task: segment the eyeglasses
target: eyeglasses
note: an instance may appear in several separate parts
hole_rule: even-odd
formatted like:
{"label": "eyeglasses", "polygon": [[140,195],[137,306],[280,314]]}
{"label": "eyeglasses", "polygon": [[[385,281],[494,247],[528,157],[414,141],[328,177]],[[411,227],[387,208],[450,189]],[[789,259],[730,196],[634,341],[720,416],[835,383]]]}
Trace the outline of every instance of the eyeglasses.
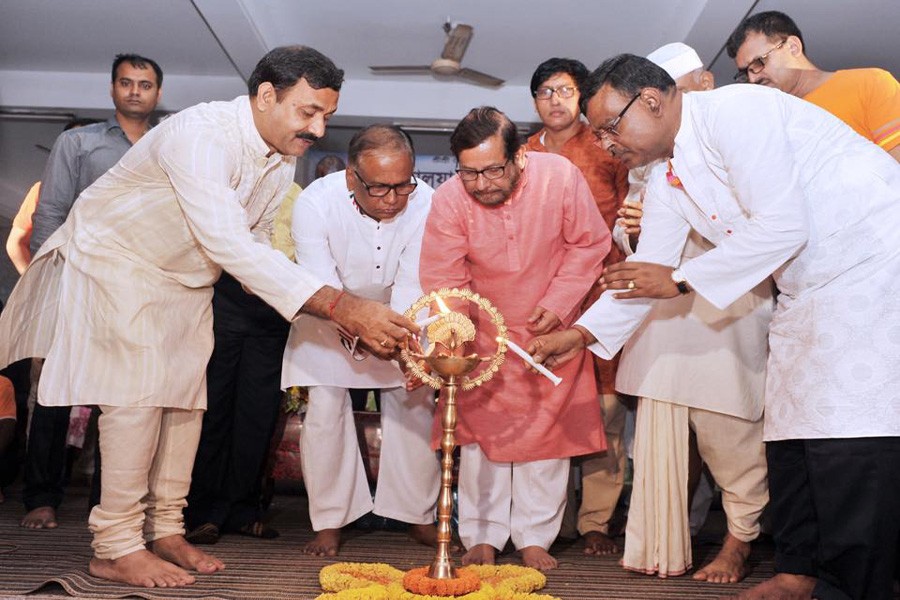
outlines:
{"label": "eyeglasses", "polygon": [[474,181],[478,179],[479,175],[483,175],[487,180],[495,180],[501,178],[505,173],[506,166],[510,163],[510,159],[507,159],[501,166],[493,166],[480,170],[457,168],[456,171],[462,181]]}
{"label": "eyeglasses", "polygon": [[367,193],[371,197],[378,198],[387,196],[393,190],[397,196],[407,196],[413,193],[417,186],[417,181],[413,180],[409,182],[400,183],[391,185],[379,183],[374,184],[370,184],[365,181],[359,173],[354,167],[353,171],[356,177],[365,188]]}
{"label": "eyeglasses", "polygon": [[786,43],[787,39],[783,39],[781,42],[763,54],[755,58],[748,64],[746,68],[740,69],[737,72],[733,77],[734,81],[740,83],[749,83],[749,73],[756,74],[760,73],[765,68],[768,57],[771,53],[781,48]]}
{"label": "eyeglasses", "polygon": [[608,124],[597,128],[594,132],[597,141],[601,140],[603,136],[611,136],[616,137],[620,135],[616,128],[634,102],[641,96],[641,92],[637,92],[612,121]]}
{"label": "eyeglasses", "polygon": [[558,95],[559,98],[564,99],[572,98],[578,89],[572,86],[565,85],[556,88],[546,87],[541,87],[536,90],[534,97],[541,100],[548,100],[552,97],[554,93]]}

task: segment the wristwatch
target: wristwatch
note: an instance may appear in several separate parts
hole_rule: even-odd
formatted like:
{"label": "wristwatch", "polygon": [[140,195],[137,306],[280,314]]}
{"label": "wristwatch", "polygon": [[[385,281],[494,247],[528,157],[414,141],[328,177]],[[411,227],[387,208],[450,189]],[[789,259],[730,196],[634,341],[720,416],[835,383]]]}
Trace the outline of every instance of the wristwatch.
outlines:
{"label": "wristwatch", "polygon": [[674,269],[671,273],[671,277],[673,281],[676,285],[678,290],[681,294],[688,294],[691,290],[688,285],[685,277],[682,272],[678,269]]}

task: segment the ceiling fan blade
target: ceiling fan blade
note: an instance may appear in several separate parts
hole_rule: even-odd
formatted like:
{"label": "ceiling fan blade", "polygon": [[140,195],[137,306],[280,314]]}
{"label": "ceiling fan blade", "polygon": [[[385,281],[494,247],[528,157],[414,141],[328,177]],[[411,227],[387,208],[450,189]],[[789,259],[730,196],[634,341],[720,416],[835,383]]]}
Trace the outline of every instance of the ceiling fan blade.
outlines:
{"label": "ceiling fan blade", "polygon": [[406,65],[404,66],[371,66],[369,67],[372,72],[376,74],[410,75],[431,75],[431,69],[430,65],[426,65],[414,66]]}
{"label": "ceiling fan blade", "polygon": [[498,87],[504,84],[504,80],[495,77],[470,68],[463,68],[458,72],[457,77],[463,78],[479,85],[491,87]]}
{"label": "ceiling fan blade", "polygon": [[448,37],[440,58],[451,60],[458,63],[461,62],[471,39],[473,35],[473,30],[472,26],[463,24],[458,24],[449,32]]}

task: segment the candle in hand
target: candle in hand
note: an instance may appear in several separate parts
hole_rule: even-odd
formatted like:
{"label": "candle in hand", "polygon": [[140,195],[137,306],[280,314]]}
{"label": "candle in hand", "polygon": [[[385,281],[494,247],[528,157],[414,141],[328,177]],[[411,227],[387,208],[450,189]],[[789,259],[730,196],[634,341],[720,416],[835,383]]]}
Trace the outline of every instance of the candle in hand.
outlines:
{"label": "candle in hand", "polygon": [[446,315],[443,313],[439,313],[429,317],[416,322],[416,325],[422,329],[443,318]]}
{"label": "candle in hand", "polygon": [[497,343],[505,341],[509,349],[519,356],[534,369],[549,379],[556,387],[562,382],[562,378],[558,377],[551,371],[544,366],[535,362],[531,356],[523,349],[511,340],[498,337],[496,339]]}

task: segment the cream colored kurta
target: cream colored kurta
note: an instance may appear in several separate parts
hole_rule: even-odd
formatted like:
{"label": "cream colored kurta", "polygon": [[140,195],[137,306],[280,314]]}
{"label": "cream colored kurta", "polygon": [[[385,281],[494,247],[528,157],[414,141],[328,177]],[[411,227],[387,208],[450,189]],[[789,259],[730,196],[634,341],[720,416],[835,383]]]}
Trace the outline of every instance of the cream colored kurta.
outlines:
{"label": "cream colored kurta", "polygon": [[[419,280],[419,257],[425,224],[431,205],[432,188],[420,180],[404,211],[392,219],[377,221],[361,213],[346,187],[346,171],[339,171],[314,181],[303,192],[294,205],[292,232],[296,248],[296,261],[331,286],[365,298],[388,304],[401,313],[422,295]],[[321,385],[348,388],[386,388],[404,385],[405,379],[396,362],[383,360],[364,352],[355,353],[361,360],[354,359],[343,344],[337,328],[332,322],[302,314],[292,325],[282,368],[282,387]]]}
{"label": "cream colored kurta", "polygon": [[196,105],[168,119],[145,135],[113,168],[82,193],[64,225],[45,243],[13,292],[0,321],[0,362],[5,364],[24,357],[46,357],[39,393],[42,404],[63,405],[155,406],[193,409],[205,407],[205,368],[212,349],[212,286],[224,268],[289,320],[322,284],[320,280],[267,245],[273,216],[293,177],[295,159],[275,154],[267,158],[269,149],[255,128],[247,96],[230,101]]}
{"label": "cream colored kurta", "polygon": [[[768,327],[774,307],[771,279],[767,279],[724,309],[718,309],[697,293],[656,302],[649,315],[624,346],[616,381],[616,389],[624,393],[735,416],[755,422],[762,416],[768,343]],[[715,246],[691,229],[681,256],[682,262],[698,257]],[[632,170],[633,181],[630,196],[640,196],[651,172],[640,168]],[[617,225],[612,236],[629,256],[634,253],[621,229]],[[682,191],[667,185],[668,189],[657,187],[659,193],[679,195]],[[665,164],[656,164],[655,168],[666,169]]]}
{"label": "cream colored kurta", "polygon": [[[700,94],[684,94],[681,125],[675,140],[673,166],[687,193],[679,195],[654,194],[654,187],[667,186],[664,172],[652,177],[643,219],[641,244],[632,259],[676,266],[691,227],[717,246],[681,267],[691,287],[720,309],[728,305],[772,274],[781,293],[769,331],[770,353],[766,390],[765,435],[767,440],[885,436],[900,436],[900,305],[896,302],[900,287],[900,166],[887,153],[859,136],[832,115],[804,101],[768,88],[736,85]],[[616,352],[650,312],[653,300],[615,300],[608,291],[580,320],[599,340],[591,349],[604,357]]]}

